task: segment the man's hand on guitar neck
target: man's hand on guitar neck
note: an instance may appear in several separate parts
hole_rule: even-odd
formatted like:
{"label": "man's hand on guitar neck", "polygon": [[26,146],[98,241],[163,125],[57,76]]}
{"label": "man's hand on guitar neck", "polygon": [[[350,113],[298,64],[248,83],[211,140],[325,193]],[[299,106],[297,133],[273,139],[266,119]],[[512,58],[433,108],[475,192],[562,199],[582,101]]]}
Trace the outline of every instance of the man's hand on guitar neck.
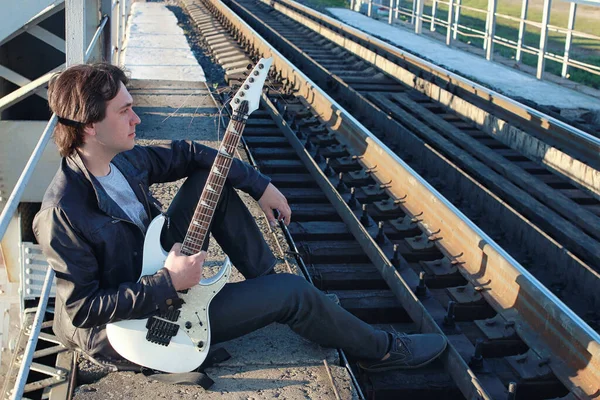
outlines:
{"label": "man's hand on guitar neck", "polygon": [[173,286],[178,291],[188,289],[198,284],[202,277],[203,264],[206,257],[206,252],[202,251],[194,255],[188,256],[181,253],[181,243],[175,243],[170,251],[166,260],[164,266],[169,272]]}
{"label": "man's hand on guitar neck", "polygon": [[276,209],[279,211],[279,220],[283,220],[286,225],[289,225],[292,212],[284,195],[270,182],[258,202],[261,208],[265,214],[272,228],[276,227],[277,219],[272,211]]}

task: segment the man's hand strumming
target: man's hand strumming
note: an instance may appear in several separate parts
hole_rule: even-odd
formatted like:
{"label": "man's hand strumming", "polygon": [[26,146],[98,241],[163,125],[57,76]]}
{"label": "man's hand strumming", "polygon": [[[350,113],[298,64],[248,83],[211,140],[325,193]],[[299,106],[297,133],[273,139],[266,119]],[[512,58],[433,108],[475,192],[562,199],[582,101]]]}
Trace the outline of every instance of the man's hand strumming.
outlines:
{"label": "man's hand strumming", "polygon": [[271,227],[275,227],[277,220],[274,215],[273,210],[276,209],[279,211],[279,219],[284,221],[286,225],[289,225],[291,218],[291,210],[285,197],[271,182],[269,184],[258,202],[261,208],[267,217]]}
{"label": "man's hand strumming", "polygon": [[184,290],[192,287],[198,284],[202,277],[203,264],[206,257],[206,252],[202,251],[189,257],[181,253],[181,243],[175,243],[170,251],[166,260],[164,266],[169,272],[170,277],[175,290]]}

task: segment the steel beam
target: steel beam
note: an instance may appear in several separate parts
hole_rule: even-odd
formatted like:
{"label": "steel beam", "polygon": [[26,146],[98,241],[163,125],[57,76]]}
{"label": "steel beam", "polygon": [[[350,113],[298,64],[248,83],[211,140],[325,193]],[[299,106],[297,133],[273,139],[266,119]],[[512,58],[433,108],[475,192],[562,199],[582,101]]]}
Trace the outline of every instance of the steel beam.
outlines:
{"label": "steel beam", "polygon": [[[31,81],[25,77],[1,65],[0,66],[0,77],[1,77],[13,83],[18,86],[22,87],[27,85],[31,83]],[[38,88],[34,93],[43,98],[47,100],[48,99],[47,95],[47,91],[43,88]],[[0,97],[0,101],[2,100]]]}
{"label": "steel beam", "polygon": [[41,40],[65,54],[65,40],[64,40],[56,35],[39,26],[33,26],[27,30],[28,33]]}

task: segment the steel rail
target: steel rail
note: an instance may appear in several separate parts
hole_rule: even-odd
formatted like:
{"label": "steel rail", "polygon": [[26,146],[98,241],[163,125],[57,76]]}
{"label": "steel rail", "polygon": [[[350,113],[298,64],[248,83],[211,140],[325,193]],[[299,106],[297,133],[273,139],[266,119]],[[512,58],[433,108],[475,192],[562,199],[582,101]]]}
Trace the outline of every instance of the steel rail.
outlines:
{"label": "steel rail", "polygon": [[352,40],[352,36],[376,48],[376,52],[383,51],[399,58],[426,72],[442,79],[453,85],[466,91],[519,117],[525,122],[534,122],[538,126],[544,128],[547,132],[552,133],[552,137],[567,148],[571,148],[573,140],[577,142],[578,146],[577,150],[591,159],[596,159],[600,153],[600,138],[594,136],[544,113],[452,72],[404,51],[368,34],[332,18],[319,13],[305,6],[290,0],[259,0],[280,11],[283,6],[306,15],[312,20],[330,29],[329,26],[344,33],[344,38]]}
{"label": "steel rail", "polygon": [[[237,33],[245,36],[249,46],[264,54],[274,56],[274,65],[284,80],[291,82],[297,94],[303,96],[329,126],[341,133],[339,139],[361,155],[361,161],[368,169],[378,165],[376,176],[380,182],[390,182],[388,191],[397,199],[402,199],[408,215],[421,215],[423,225],[428,231],[439,230],[434,238],[448,257],[461,263],[460,271],[474,286],[487,288],[482,294],[496,311],[507,320],[514,320],[516,329],[522,339],[540,358],[548,360],[548,366],[567,388],[577,397],[583,398],[600,390],[600,336],[488,236],[340,106],[276,51],[223,4],[211,2],[213,6],[233,24]],[[351,223],[356,217],[346,205],[342,196],[330,190],[324,190],[349,226],[355,226],[355,237],[365,238],[360,242],[414,321],[421,322],[423,331],[439,331],[439,328],[417,299],[400,271],[394,269],[390,261],[360,224]],[[467,398],[476,395],[473,391],[477,379],[469,369],[458,371],[462,361],[452,346],[445,361],[451,360],[449,371]],[[281,127],[308,166],[314,164],[312,170],[319,184],[323,186],[332,185],[308,155],[284,120]],[[467,385],[463,380],[467,375],[473,380]],[[268,110],[278,115],[274,106]],[[486,394],[482,388],[480,394]]]}
{"label": "steel rail", "polygon": [[[311,276],[291,234],[288,228],[283,221],[279,220],[278,224],[283,233],[292,253],[304,277],[310,284],[314,286],[314,283]],[[364,400],[366,399],[352,369],[349,364],[344,351],[338,347],[338,351],[346,369],[347,369],[350,378],[360,400]],[[245,140],[243,140],[244,149],[249,158],[251,164],[256,170],[260,170],[259,166],[254,158],[250,149]],[[276,218],[278,218],[279,214],[277,210],[274,210]],[[335,389],[335,386],[332,381],[332,383]]]}

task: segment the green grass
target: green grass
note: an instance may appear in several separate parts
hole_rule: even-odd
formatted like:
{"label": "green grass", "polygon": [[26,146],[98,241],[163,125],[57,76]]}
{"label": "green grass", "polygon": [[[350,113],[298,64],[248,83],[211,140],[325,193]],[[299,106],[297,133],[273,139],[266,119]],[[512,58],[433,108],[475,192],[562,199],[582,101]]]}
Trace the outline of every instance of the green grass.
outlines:
{"label": "green grass", "polygon": [[[578,38],[573,38],[570,54],[571,59],[595,65],[600,67],[600,41]],[[575,29],[587,33],[600,36],[600,8],[591,6],[584,6],[578,5]],[[561,1],[553,1],[550,24],[566,28],[569,14],[569,3]],[[497,18],[496,35],[517,42],[519,29],[519,23],[502,18]],[[570,66],[569,73],[570,80],[596,88],[600,88],[600,76]],[[462,9],[459,23],[481,31],[485,31],[485,14],[469,10]],[[565,34],[549,31],[547,50],[559,56],[564,54]],[[520,17],[521,11],[521,0],[503,0],[498,2],[497,13]],[[322,10],[327,7],[349,7],[349,2],[344,0],[305,0],[306,4]],[[527,19],[541,23],[543,0],[530,0]],[[540,29],[528,25],[524,35],[524,43],[535,48],[539,47]],[[494,47],[495,54],[511,59],[515,58],[516,50],[496,43]],[[545,71],[560,76],[562,69],[562,64],[546,59]],[[462,0],[463,5],[486,10],[488,0]],[[483,39],[458,35],[459,41],[483,48]],[[436,14],[437,19],[447,20],[448,6],[438,3]],[[526,65],[537,67],[537,56],[523,53],[522,62]],[[432,5],[432,0],[425,0],[424,15],[431,15]],[[413,0],[401,0],[402,8],[411,9]],[[436,26],[436,32],[446,35],[446,29],[440,26]],[[425,22],[424,29],[429,29],[429,23]],[[384,0],[384,4],[388,4],[388,0]]]}

